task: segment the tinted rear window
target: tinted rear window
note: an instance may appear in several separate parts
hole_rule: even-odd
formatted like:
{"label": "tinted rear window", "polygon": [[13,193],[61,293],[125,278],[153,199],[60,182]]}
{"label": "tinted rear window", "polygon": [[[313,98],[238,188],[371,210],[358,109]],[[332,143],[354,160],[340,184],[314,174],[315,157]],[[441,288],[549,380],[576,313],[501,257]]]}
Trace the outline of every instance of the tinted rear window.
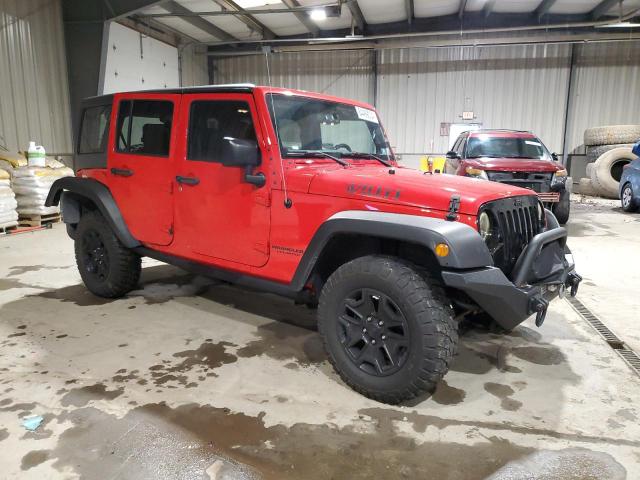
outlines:
{"label": "tinted rear window", "polygon": [[78,153],[85,154],[104,153],[106,150],[109,128],[109,123],[111,111],[111,105],[102,105],[86,108],[83,112],[78,147]]}

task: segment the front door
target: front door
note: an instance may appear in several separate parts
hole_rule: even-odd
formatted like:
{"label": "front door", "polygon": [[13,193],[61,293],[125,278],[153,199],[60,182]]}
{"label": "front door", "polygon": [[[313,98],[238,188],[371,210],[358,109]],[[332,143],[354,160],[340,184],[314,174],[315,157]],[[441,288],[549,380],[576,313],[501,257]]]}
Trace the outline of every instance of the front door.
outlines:
{"label": "front door", "polygon": [[[270,208],[269,183],[260,189],[244,181],[245,169],[225,166],[221,163],[222,144],[227,137],[257,141],[262,151],[262,163],[266,158],[262,135],[257,118],[253,97],[249,94],[198,94],[183,96],[181,104],[181,120],[186,123],[187,136],[183,136],[180,157],[176,172],[176,192],[175,199],[176,233],[180,238],[180,244],[186,245],[189,252],[250,266],[262,266],[267,262],[269,249]],[[268,174],[263,165],[255,170]]]}
{"label": "front door", "polygon": [[140,94],[133,96],[118,96],[116,100],[112,133],[110,140],[111,149],[108,162],[109,187],[131,233],[137,239],[146,244],[167,245],[173,240],[173,201],[172,196],[174,164],[173,160],[176,149],[175,132],[174,124],[179,110],[180,95],[148,95]]}

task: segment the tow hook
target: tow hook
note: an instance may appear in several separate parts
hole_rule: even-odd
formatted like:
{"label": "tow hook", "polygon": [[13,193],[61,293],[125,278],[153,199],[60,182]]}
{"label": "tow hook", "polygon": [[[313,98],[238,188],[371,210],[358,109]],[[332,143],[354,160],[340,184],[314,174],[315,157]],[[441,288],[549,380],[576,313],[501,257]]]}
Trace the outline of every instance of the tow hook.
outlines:
{"label": "tow hook", "polygon": [[541,297],[536,298],[531,298],[530,303],[530,311],[535,312],[536,316],[535,323],[538,328],[544,323],[546,316],[549,303],[548,301]]}
{"label": "tow hook", "polygon": [[570,288],[570,293],[571,297],[575,297],[577,294],[579,285],[582,280],[582,277],[578,274],[574,272],[572,272],[568,274],[566,285],[567,284]]}

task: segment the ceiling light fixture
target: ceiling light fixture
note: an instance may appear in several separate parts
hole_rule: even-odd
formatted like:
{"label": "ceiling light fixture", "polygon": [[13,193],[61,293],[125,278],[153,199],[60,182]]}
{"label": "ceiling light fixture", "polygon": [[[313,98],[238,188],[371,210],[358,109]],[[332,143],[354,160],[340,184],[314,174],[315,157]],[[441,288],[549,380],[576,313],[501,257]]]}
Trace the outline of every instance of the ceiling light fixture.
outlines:
{"label": "ceiling light fixture", "polygon": [[315,9],[310,12],[310,18],[315,21],[319,21],[326,20],[327,16],[327,11],[323,8],[318,8],[320,9]]}
{"label": "ceiling light fixture", "polygon": [[599,26],[598,28],[638,28],[640,27],[640,23],[624,22],[621,22],[617,23]]}

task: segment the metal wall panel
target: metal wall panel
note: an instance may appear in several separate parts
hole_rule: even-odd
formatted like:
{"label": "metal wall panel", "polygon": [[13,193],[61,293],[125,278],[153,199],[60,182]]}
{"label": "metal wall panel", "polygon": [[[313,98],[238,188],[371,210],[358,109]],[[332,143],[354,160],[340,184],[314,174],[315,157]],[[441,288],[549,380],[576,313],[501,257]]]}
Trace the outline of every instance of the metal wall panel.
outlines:
{"label": "metal wall panel", "polygon": [[61,0],[0,0],[0,146],[11,150],[26,149],[30,140],[43,145],[49,153],[67,153],[71,151],[71,132],[68,83],[62,19]]}
{"label": "metal wall panel", "polygon": [[617,42],[618,43],[582,44],[576,46],[576,56],[573,79],[569,129],[569,152],[582,152],[584,129],[595,126],[625,124],[640,124],[640,42]]}
{"label": "metal wall panel", "polygon": [[[372,103],[374,95],[373,58],[374,53],[370,51],[333,51],[329,52],[311,52],[277,53],[269,56],[269,67],[273,86],[320,92]],[[214,63],[214,83],[252,83],[262,85],[269,85],[265,55],[251,55],[239,57],[216,59]]]}
{"label": "metal wall panel", "polygon": [[502,128],[532,130],[553,150],[561,151],[562,146],[564,119],[570,62],[569,47],[565,45],[529,45],[497,47],[459,47],[432,49],[406,49],[386,50],[379,52],[377,105],[392,143],[399,153],[446,152],[448,145],[448,136],[440,136],[440,123],[464,123],[461,117],[463,111],[473,111],[475,116],[473,123],[480,123],[486,128]]}
{"label": "metal wall panel", "polygon": [[181,86],[190,86],[205,85],[209,83],[208,72],[206,46],[198,45],[190,45],[183,48],[179,46],[180,66],[180,76]]}

